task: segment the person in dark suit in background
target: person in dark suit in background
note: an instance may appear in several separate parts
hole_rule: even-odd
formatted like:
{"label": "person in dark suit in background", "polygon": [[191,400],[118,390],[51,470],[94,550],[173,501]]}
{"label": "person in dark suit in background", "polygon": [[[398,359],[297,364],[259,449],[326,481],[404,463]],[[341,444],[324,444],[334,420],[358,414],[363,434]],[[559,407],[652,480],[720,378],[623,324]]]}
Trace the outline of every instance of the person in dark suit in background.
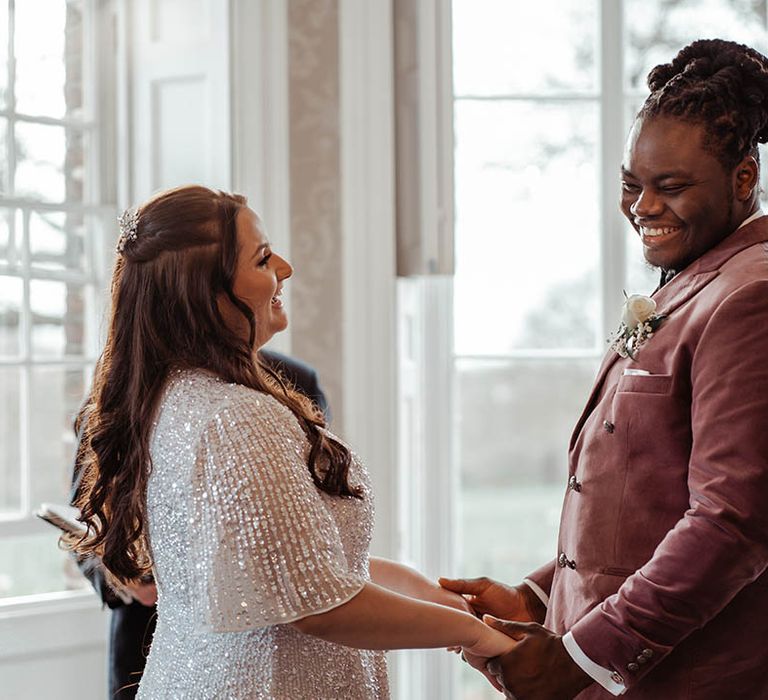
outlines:
{"label": "person in dark suit in background", "polygon": [[[78,567],[92,585],[104,604],[111,609],[108,655],[108,678],[109,698],[113,700],[127,700],[135,697],[144,668],[155,628],[157,591],[154,582],[150,580],[130,587],[118,595],[107,583],[99,560],[93,557],[78,559]],[[316,371],[305,363],[270,350],[261,350],[260,354],[266,365],[277,372],[298,390],[314,401],[329,420],[330,413],[326,397],[320,385]],[[78,485],[79,469],[76,461],[73,473],[73,497]]]}

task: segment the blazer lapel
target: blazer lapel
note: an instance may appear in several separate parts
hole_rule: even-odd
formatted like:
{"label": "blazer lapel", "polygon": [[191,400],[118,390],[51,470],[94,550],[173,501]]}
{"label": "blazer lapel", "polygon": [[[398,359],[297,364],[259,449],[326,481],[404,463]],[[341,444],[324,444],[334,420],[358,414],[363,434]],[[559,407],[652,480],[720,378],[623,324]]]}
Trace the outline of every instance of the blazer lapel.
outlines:
{"label": "blazer lapel", "polygon": [[[744,248],[757,243],[768,241],[768,217],[761,217],[740,228],[717,246],[706,253],[652,295],[657,303],[656,314],[668,316],[697,293],[719,274],[719,268],[724,262]],[[603,360],[585,407],[573,431],[569,446],[569,454],[573,449],[584,425],[594,408],[608,372],[621,357],[615,352],[609,350]],[[657,332],[663,332],[663,326]]]}
{"label": "blazer lapel", "polygon": [[[653,296],[657,303],[657,314],[668,316],[705,286],[718,274],[718,270],[714,270],[691,275],[683,274],[673,279],[656,292]],[[594,408],[607,374],[617,361],[622,358],[615,351],[609,350],[603,360],[585,407],[573,431],[569,445],[569,451],[572,450],[585,423]]]}
{"label": "blazer lapel", "polygon": [[657,303],[656,314],[668,316],[697,293],[720,273],[717,269],[690,275],[680,275],[680,279],[675,278],[653,295]]}
{"label": "blazer lapel", "polygon": [[[657,314],[668,316],[692,297],[719,274],[718,269],[691,274],[683,273],[673,279],[652,295],[657,303]],[[569,452],[573,449],[585,423],[594,408],[607,374],[617,361],[622,358],[614,351],[609,350],[604,357],[585,407],[573,431],[569,445]]]}
{"label": "blazer lapel", "polygon": [[604,357],[594,383],[588,399],[572,433],[568,451],[572,451],[584,424],[594,408],[601,389],[607,374],[616,362],[621,358],[615,351],[609,350]]}

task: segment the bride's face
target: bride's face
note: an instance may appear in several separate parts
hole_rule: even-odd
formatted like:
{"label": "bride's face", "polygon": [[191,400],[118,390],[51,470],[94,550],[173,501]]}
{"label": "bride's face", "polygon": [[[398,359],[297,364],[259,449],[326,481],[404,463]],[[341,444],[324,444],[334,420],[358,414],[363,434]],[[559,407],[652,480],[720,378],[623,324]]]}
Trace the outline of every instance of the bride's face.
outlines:
{"label": "bride's face", "polygon": [[[254,314],[256,330],[255,348],[262,346],[276,333],[285,329],[289,323],[281,297],[284,282],[293,272],[291,265],[284,259],[272,251],[260,219],[250,208],[242,207],[237,214],[236,223],[238,250],[236,269],[233,282],[233,294],[248,306]],[[247,322],[227,299],[222,310],[228,323],[247,338],[250,330]]]}

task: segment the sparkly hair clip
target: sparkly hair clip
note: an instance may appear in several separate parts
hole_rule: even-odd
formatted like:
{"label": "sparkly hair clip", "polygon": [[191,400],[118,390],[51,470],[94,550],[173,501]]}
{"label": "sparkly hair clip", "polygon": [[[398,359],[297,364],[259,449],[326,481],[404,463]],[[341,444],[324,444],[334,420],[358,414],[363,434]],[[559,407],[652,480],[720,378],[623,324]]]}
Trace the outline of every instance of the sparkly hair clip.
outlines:
{"label": "sparkly hair clip", "polygon": [[119,224],[120,234],[116,248],[118,253],[122,253],[129,242],[137,240],[139,212],[137,208],[128,208],[119,216],[117,220]]}

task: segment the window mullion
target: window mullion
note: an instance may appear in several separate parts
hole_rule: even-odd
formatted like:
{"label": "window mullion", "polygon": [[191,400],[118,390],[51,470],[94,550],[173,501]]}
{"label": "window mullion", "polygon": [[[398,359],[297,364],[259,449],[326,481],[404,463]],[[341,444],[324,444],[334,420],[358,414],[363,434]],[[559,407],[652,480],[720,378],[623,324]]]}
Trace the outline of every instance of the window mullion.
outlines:
{"label": "window mullion", "polygon": [[22,214],[21,248],[22,252],[21,266],[23,278],[22,311],[21,318],[21,348],[24,364],[21,370],[20,405],[20,480],[20,504],[22,513],[28,513],[31,505],[31,466],[30,462],[31,444],[31,389],[32,321],[30,297],[30,261],[29,230],[30,212],[26,209]]}
{"label": "window mullion", "polygon": [[619,171],[625,134],[623,68],[623,0],[600,0],[600,82],[601,86],[600,181],[599,195],[600,205],[600,229],[602,260],[601,269],[601,319],[600,338],[606,338],[614,330],[622,298],[621,291],[626,284],[625,275],[626,243],[624,234],[625,224],[618,207],[619,197]]}
{"label": "window mullion", "polygon": [[[95,39],[95,30],[94,23],[95,13],[94,0],[86,0],[85,5],[83,35],[83,49],[80,57],[83,74],[83,115],[89,124],[100,124],[101,118],[99,101],[95,93],[98,82],[96,76],[96,69],[98,54]],[[90,129],[82,135],[87,158],[84,166],[86,170],[85,182],[86,184],[83,199],[85,203],[90,204],[101,201],[100,178],[96,176],[101,158],[101,141],[96,130]]]}
{"label": "window mullion", "polygon": [[8,160],[7,174],[8,178],[7,189],[12,195],[15,191],[16,145],[15,136],[15,77],[16,72],[15,55],[15,0],[9,0],[8,11],[8,73],[7,106],[8,110],[6,140],[6,153]]}

